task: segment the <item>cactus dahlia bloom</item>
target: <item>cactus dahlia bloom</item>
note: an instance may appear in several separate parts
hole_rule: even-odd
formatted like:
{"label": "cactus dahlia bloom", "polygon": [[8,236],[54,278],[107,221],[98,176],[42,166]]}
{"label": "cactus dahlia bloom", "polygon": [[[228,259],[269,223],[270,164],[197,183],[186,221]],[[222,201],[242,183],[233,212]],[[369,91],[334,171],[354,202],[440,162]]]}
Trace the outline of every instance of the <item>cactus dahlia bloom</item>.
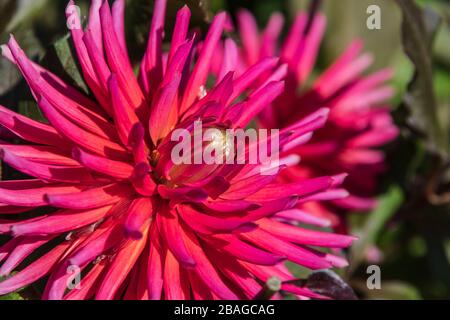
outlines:
{"label": "cactus dahlia bloom", "polygon": [[[162,52],[163,29],[166,1],[156,0],[147,50],[141,64],[139,78],[135,76],[126,52],[123,21],[124,1],[117,0],[110,11],[108,1],[92,1],[87,29],[83,30],[72,1],[67,11],[72,37],[84,78],[93,95],[87,96],[28,59],[13,37],[3,49],[3,54],[20,69],[48,123],[40,123],[0,106],[0,124],[16,136],[15,143],[0,141],[1,160],[30,177],[26,180],[0,181],[0,233],[10,238],[0,249],[0,274],[7,277],[0,284],[0,295],[17,290],[42,278],[47,277],[42,299],[226,299],[253,298],[271,276],[278,276],[283,282],[282,289],[302,297],[321,297],[308,289],[296,287],[286,281],[294,279],[280,261],[289,260],[311,269],[319,269],[346,265],[344,259],[310,247],[341,248],[349,246],[354,237],[299,228],[280,221],[274,214],[293,208],[299,202],[333,196],[345,175],[326,176],[312,179],[303,178],[291,183],[280,183],[276,178],[288,163],[296,161],[296,157],[281,158],[279,165],[265,168],[260,164],[177,164],[171,160],[171,132],[176,129],[192,130],[194,121],[199,119],[209,128],[242,128],[283,91],[283,82],[271,79],[277,59],[257,61],[239,76],[234,75],[233,64],[224,65],[222,74],[212,86],[206,87],[207,76],[227,20],[226,14],[220,13],[215,17],[203,42],[199,43],[188,32],[190,12],[186,6],[178,12],[169,52]],[[325,123],[320,111],[299,120],[277,133],[281,149],[295,148],[302,138]],[[245,152],[258,148],[259,144],[245,144]],[[73,282],[79,276],[82,283]],[[266,142],[276,137],[271,135]]]}
{"label": "cactus dahlia bloom", "polygon": [[284,181],[290,182],[319,175],[331,175],[346,171],[349,175],[343,186],[350,192],[350,196],[324,204],[311,202],[300,208],[305,210],[291,211],[289,215],[283,214],[284,218],[294,218],[303,222],[314,222],[323,226],[332,225],[345,233],[344,220],[339,217],[347,210],[366,210],[374,207],[376,203],[373,197],[377,184],[377,177],[384,168],[384,153],[377,148],[393,140],[398,135],[398,130],[392,121],[386,102],[393,94],[393,89],[384,83],[391,78],[391,70],[383,70],[366,76],[362,73],[372,64],[372,55],[362,53],[362,42],[354,41],[335,63],[313,81],[309,80],[317,58],[320,45],[326,26],[325,16],[318,14],[310,16],[304,12],[298,14],[279,50],[277,44],[283,24],[283,18],[278,12],[272,15],[264,31],[260,34],[255,20],[251,13],[241,10],[237,17],[242,48],[237,51],[229,44],[225,43],[222,60],[227,61],[234,55],[239,55],[238,74],[261,59],[274,56],[280,56],[279,67],[274,77],[286,77],[285,91],[273,103],[273,108],[266,108],[259,117],[261,126],[276,128],[284,128],[293,124],[303,117],[322,108],[329,109],[328,123],[313,135],[308,143],[299,145],[288,152],[300,155],[302,159],[301,165],[290,167],[281,174]]}

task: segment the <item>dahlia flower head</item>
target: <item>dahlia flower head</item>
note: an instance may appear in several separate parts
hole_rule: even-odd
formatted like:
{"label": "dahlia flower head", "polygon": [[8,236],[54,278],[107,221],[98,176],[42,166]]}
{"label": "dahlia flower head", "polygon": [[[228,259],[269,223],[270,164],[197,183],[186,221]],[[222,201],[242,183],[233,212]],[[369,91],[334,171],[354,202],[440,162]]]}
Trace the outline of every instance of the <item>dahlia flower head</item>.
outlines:
{"label": "dahlia flower head", "polygon": [[[0,125],[14,135],[14,139],[0,140],[1,160],[26,175],[29,179],[0,182],[0,234],[9,239],[0,249],[0,296],[46,279],[41,299],[251,299],[258,295],[272,276],[282,280],[281,292],[289,292],[300,298],[326,298],[306,288],[294,286],[291,282],[294,278],[282,262],[288,260],[312,270],[347,266],[346,260],[322,248],[347,248],[355,237],[311,230],[286,223],[283,215],[300,203],[340,197],[339,188],[346,175],[341,173],[330,176],[303,177],[287,183],[278,178],[287,167],[298,163],[297,155],[282,156],[277,166],[266,168],[260,164],[176,164],[171,159],[171,133],[178,128],[192,132],[193,123],[200,119],[208,128],[243,128],[284,91],[284,82],[277,72],[279,58],[256,59],[239,71],[233,63],[224,64],[212,85],[206,84],[224,31],[230,24],[225,12],[215,16],[205,37],[189,30],[190,10],[185,6],[178,11],[169,50],[162,51],[166,0],[156,0],[147,48],[136,78],[127,53],[124,32],[124,0],[117,0],[110,9],[108,1],[93,0],[91,5],[87,27],[83,29],[73,1],[69,2],[66,12],[74,46],[84,79],[90,90],[87,95],[27,58],[13,37],[2,47],[4,56],[17,66],[23,75],[40,109],[48,122],[37,122],[0,105]],[[282,154],[295,149],[316,129],[325,125],[325,109],[318,109],[291,123],[277,133]],[[247,152],[259,145],[247,144]]]}
{"label": "dahlia flower head", "polygon": [[379,176],[385,169],[384,152],[379,148],[397,138],[398,129],[393,122],[387,103],[395,92],[386,82],[392,78],[392,70],[386,69],[366,75],[365,71],[372,65],[373,58],[370,54],[362,52],[363,48],[361,39],[353,41],[339,58],[322,74],[316,77],[312,75],[326,27],[326,19],[322,14],[298,13],[285,39],[280,40],[284,22],[283,16],[279,13],[274,13],[270,18],[264,30],[260,32],[254,16],[246,10],[240,10],[237,15],[239,39],[242,44],[241,48],[237,48],[230,39],[225,41],[218,53],[221,57],[213,68],[215,74],[220,74],[222,64],[236,64],[236,74],[240,75],[250,66],[263,59],[270,57],[280,57],[275,71],[269,76],[272,80],[285,79],[285,90],[273,102],[271,108],[266,108],[259,114],[258,123],[261,127],[272,128],[286,128],[308,115],[322,112],[323,117],[328,118],[326,125],[298,139],[303,141],[282,156],[301,156],[299,165],[289,167],[280,174],[279,178],[287,183],[324,175],[333,175],[345,172],[349,174],[343,185],[346,190],[335,190],[340,193],[350,192],[349,196],[324,202],[311,202],[297,206],[297,210],[291,210],[283,215],[286,219],[326,227],[331,226],[342,233],[348,233],[345,221],[345,213],[352,211],[365,211],[376,207],[375,195]]}

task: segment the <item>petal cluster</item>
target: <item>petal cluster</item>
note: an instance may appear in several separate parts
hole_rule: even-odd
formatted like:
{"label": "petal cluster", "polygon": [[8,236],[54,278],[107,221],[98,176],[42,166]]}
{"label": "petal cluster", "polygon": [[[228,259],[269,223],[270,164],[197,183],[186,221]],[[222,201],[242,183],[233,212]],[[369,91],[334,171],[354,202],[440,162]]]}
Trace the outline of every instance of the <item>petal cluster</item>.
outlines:
{"label": "petal cluster", "polygon": [[[169,51],[162,50],[166,1],[156,0],[147,49],[140,65],[139,75],[135,76],[127,51],[124,34],[124,0],[116,0],[111,9],[107,1],[93,0],[86,29],[81,28],[80,19],[70,0],[66,13],[71,26],[72,38],[84,79],[92,94],[87,96],[27,58],[13,37],[3,48],[3,55],[13,62],[22,73],[47,122],[38,122],[0,106],[0,125],[14,135],[15,139],[0,141],[0,153],[2,161],[31,178],[0,182],[0,233],[10,238],[0,249],[0,276],[8,276],[0,285],[0,295],[20,289],[42,278],[47,279],[42,299],[248,299],[256,296],[269,278],[276,276],[283,282],[282,289],[302,297],[321,297],[314,292],[288,284],[294,278],[281,262],[288,260],[312,269],[346,266],[346,260],[318,248],[344,248],[351,244],[353,237],[302,228],[286,223],[283,217],[301,203],[322,198],[342,198],[336,191],[345,176],[341,174],[302,178],[286,183],[278,179],[287,166],[298,162],[297,157],[283,154],[295,148],[325,122],[326,110],[316,111],[291,123],[277,133],[280,144],[280,162],[276,167],[265,168],[262,163],[253,164],[179,165],[171,160],[171,133],[178,129],[192,130],[193,123],[199,119],[210,128],[243,128],[285,91],[285,85],[277,67],[279,59],[271,57],[257,60],[241,72],[231,57],[210,85],[208,78],[229,17],[224,13],[217,14],[205,37],[189,31],[190,10],[185,6],[178,11]],[[237,45],[230,39],[225,39],[232,52]],[[248,152],[259,146],[250,144],[244,148]],[[78,277],[82,282],[72,286]]]}

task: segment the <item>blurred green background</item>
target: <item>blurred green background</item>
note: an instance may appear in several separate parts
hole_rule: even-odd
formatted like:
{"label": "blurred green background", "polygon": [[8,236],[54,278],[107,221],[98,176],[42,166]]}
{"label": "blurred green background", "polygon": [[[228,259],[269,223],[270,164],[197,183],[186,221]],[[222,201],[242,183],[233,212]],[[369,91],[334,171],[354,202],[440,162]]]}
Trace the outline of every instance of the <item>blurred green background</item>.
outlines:
{"label": "blurred green background", "polygon": [[[387,148],[389,170],[383,178],[380,188],[380,207],[370,214],[356,213],[351,216],[352,233],[360,236],[360,241],[349,251],[351,266],[340,274],[353,288],[362,299],[450,299],[450,166],[447,143],[450,123],[450,1],[417,1],[421,8],[428,7],[422,14],[433,19],[440,16],[440,24],[429,39],[419,39],[422,43],[430,41],[429,60],[432,79],[421,78],[423,85],[431,89],[433,102],[416,100],[411,107],[402,103],[406,93],[412,90],[410,84],[417,66],[405,54],[402,43],[405,39],[401,31],[403,13],[396,0],[323,0],[321,9],[328,16],[328,29],[321,50],[317,72],[329,65],[355,37],[363,39],[367,50],[375,55],[374,69],[389,67],[394,69],[395,77],[393,81],[397,94],[392,103],[393,114],[401,130],[401,137]],[[61,56],[61,41],[59,47],[52,45],[67,34],[64,11],[67,0],[0,0],[0,43],[5,43],[10,33],[14,34],[29,56],[54,69],[62,66],[53,65],[55,54],[67,64],[74,62]],[[282,11],[290,23],[298,10],[308,10],[310,0],[169,0],[167,23],[167,33],[172,28],[176,9],[187,2],[193,11],[193,26],[204,28],[214,12],[221,10],[235,11],[241,7],[246,7],[254,13],[262,27],[274,11]],[[14,67],[3,58],[0,63],[0,104],[10,107],[35,118],[40,116],[23,81]],[[132,59],[137,62],[144,49],[151,16],[153,0],[129,0],[127,7],[127,38]],[[382,10],[382,30],[368,30],[366,26],[367,7],[372,4],[378,4]],[[367,290],[367,266],[372,264],[381,265],[382,290]],[[14,174],[8,167],[2,167],[3,177],[14,178]],[[89,1],[76,1],[85,16]],[[431,122],[420,119],[421,112],[432,115]],[[19,299],[21,295],[11,295],[3,299]],[[300,275],[305,275],[305,270],[294,269]]]}

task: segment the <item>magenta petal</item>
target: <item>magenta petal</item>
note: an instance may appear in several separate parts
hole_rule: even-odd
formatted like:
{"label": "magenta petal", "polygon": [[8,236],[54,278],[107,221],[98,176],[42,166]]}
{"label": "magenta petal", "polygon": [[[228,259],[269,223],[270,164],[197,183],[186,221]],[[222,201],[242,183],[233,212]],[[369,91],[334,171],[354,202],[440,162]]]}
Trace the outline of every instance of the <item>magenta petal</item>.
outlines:
{"label": "magenta petal", "polygon": [[40,206],[44,206],[48,204],[43,195],[57,193],[61,194],[64,193],[69,193],[78,192],[82,189],[80,187],[72,186],[67,186],[53,185],[36,188],[32,188],[28,189],[23,186],[23,189],[19,188],[15,188],[11,189],[1,181],[0,184],[0,202],[16,206],[36,207]]}
{"label": "magenta petal", "polygon": [[0,158],[14,168],[22,172],[43,180],[45,181],[75,183],[84,183],[91,182],[93,178],[83,167],[61,166],[52,166],[30,161],[17,156],[11,153],[6,149],[0,149]]}
{"label": "magenta petal", "polygon": [[65,166],[80,167],[80,164],[75,160],[67,156],[62,154],[60,149],[50,146],[23,145],[4,144],[0,143],[0,149],[8,150],[8,152],[12,153],[18,157],[23,158],[32,162],[36,162],[53,166]]}
{"label": "magenta petal", "polygon": [[234,91],[231,97],[228,102],[229,104],[233,101],[246,90],[259,78],[264,74],[270,70],[276,67],[279,61],[279,58],[271,58],[267,57],[260,60],[256,63],[252,65],[241,75],[234,81]]}
{"label": "magenta petal", "polygon": [[168,63],[170,64],[175,54],[179,48],[185,41],[188,33],[189,23],[191,15],[190,9],[185,4],[178,12],[175,21],[175,25],[168,59]]}
{"label": "magenta petal", "polygon": [[84,265],[89,262],[101,255],[108,252],[111,248],[117,245],[122,239],[122,230],[117,226],[113,227],[105,227],[96,231],[90,235],[85,244],[80,246],[69,258],[70,265]]}
{"label": "magenta petal", "polygon": [[183,276],[187,273],[180,265],[174,255],[169,251],[168,251],[165,258],[164,279],[163,283],[165,299],[170,300],[189,300],[189,293],[188,289],[186,285],[184,285],[186,280]]}
{"label": "magenta petal", "polygon": [[107,268],[106,272],[95,296],[95,300],[111,300],[114,296],[122,283],[125,279],[137,260],[144,249],[147,239],[147,231],[141,240],[129,241],[125,245],[117,254]]}
{"label": "magenta petal", "polygon": [[229,217],[226,218],[222,217],[216,217],[208,215],[198,212],[188,205],[180,205],[177,207],[177,211],[186,224],[196,231],[200,233],[208,234],[227,233],[234,230],[237,230],[244,225],[248,225],[250,222],[243,218]]}
{"label": "magenta petal", "polygon": [[194,260],[186,248],[186,246],[183,240],[180,236],[181,228],[177,214],[174,210],[166,207],[162,207],[157,215],[157,219],[158,227],[161,232],[166,244],[169,249],[181,264],[185,267],[195,267],[195,262]]}
{"label": "magenta petal", "polygon": [[13,292],[45,276],[57,262],[61,255],[62,255],[69,245],[69,243],[63,243],[48,253],[44,255],[37,260],[30,264],[30,265],[13,276],[1,282],[0,283],[0,296],[8,293]]}
{"label": "magenta petal", "polygon": [[154,212],[154,206],[150,198],[138,198],[133,201],[128,210],[126,219],[124,225],[126,235],[133,239],[139,239],[143,236],[142,229],[150,220]]}
{"label": "magenta petal", "polygon": [[32,120],[22,115],[16,113],[0,105],[0,124],[10,130],[22,139],[39,144],[55,146],[62,148],[63,150],[68,148],[67,143],[57,131],[49,125]]}
{"label": "magenta petal", "polygon": [[113,184],[100,187],[87,189],[80,192],[59,194],[56,193],[48,194],[45,197],[50,205],[61,208],[81,210],[84,209],[93,209],[117,203],[122,199],[128,198],[133,193],[133,189],[127,184]]}
{"label": "magenta petal", "polygon": [[71,290],[64,298],[64,300],[87,300],[93,297],[96,289],[96,285],[106,265],[105,263],[99,263],[94,265],[87,275],[82,278],[83,286],[78,290]]}
{"label": "magenta petal", "polygon": [[189,79],[182,102],[180,111],[183,113],[188,109],[197,98],[199,94],[201,86],[205,84],[209,69],[211,60],[223,30],[227,15],[223,12],[215,16],[205,40],[197,63]]}
{"label": "magenta petal", "polygon": [[151,109],[149,124],[150,135],[155,145],[157,145],[162,138],[166,137],[177,123],[178,113],[176,101],[177,99],[178,88],[180,81],[180,75],[176,74],[171,82],[157,91],[155,95],[154,102]]}
{"label": "magenta petal", "polygon": [[154,6],[154,11],[152,19],[147,47],[141,67],[141,76],[143,80],[143,86],[146,92],[148,93],[156,87],[158,86],[162,76],[162,43],[164,31],[164,23],[167,4],[167,0],[156,0]]}
{"label": "magenta petal", "polygon": [[121,46],[114,29],[114,25],[112,20],[111,13],[108,2],[104,1],[100,9],[100,16],[104,45],[108,63],[111,71],[117,75],[118,82],[123,94],[126,94],[131,104],[135,109],[140,107],[144,101],[144,96],[134,74],[128,58],[126,54]]}
{"label": "magenta petal", "polygon": [[263,88],[257,93],[252,96],[248,101],[246,108],[238,122],[239,123],[235,123],[235,126],[244,127],[256,116],[269,104],[273,101],[281,94],[284,89],[284,82],[281,81],[277,82],[272,82]]}
{"label": "magenta petal", "polygon": [[131,183],[132,181],[133,186],[138,193],[144,196],[150,196],[154,194],[156,190],[156,184],[152,179],[150,175],[151,170],[150,166],[146,163],[138,163],[135,167],[131,177],[130,178]]}
{"label": "magenta petal", "polygon": [[16,223],[11,226],[11,230],[14,236],[25,235],[43,235],[61,233],[66,232],[92,224],[103,218],[110,212],[111,206],[108,206],[90,210],[76,211],[71,210],[63,211],[46,216],[41,217],[37,219],[26,220],[22,222]]}
{"label": "magenta petal", "polygon": [[113,73],[108,81],[108,87],[110,92],[113,111],[115,121],[122,143],[126,145],[128,142],[130,133],[134,125],[139,122],[139,120],[132,105],[129,104],[126,99],[123,95],[119,87],[117,76]]}
{"label": "magenta petal", "polygon": [[99,156],[93,155],[78,148],[74,148],[72,152],[73,158],[82,164],[87,168],[92,170],[115,178],[122,179],[129,179],[133,171],[133,166],[127,163],[113,160]]}
{"label": "magenta petal", "polygon": [[251,65],[257,62],[260,57],[259,55],[260,45],[260,38],[258,30],[257,22],[253,16],[249,11],[245,10],[240,10],[237,15],[239,26],[239,32],[242,40],[246,55],[247,64]]}
{"label": "magenta petal", "polygon": [[273,236],[269,233],[258,228],[250,232],[240,234],[239,237],[263,248],[278,255],[285,256],[290,260],[313,270],[327,268],[331,267],[331,263],[326,260],[325,254],[313,252],[309,250],[282,240],[277,237]]}
{"label": "magenta petal", "polygon": [[317,246],[335,248],[344,248],[349,247],[356,238],[351,236],[342,235],[310,230],[290,225],[278,222],[272,219],[265,218],[258,221],[258,225],[264,230],[284,240],[299,244]]}
{"label": "magenta petal", "polygon": [[125,19],[125,0],[115,0],[112,7],[112,17],[115,31],[117,35],[118,40],[124,52],[126,53],[127,51],[125,35],[125,25],[124,27]]}
{"label": "magenta petal", "polygon": [[80,146],[104,157],[114,157],[120,159],[125,159],[129,158],[124,148],[115,142],[99,137],[75,125],[62,115],[55,109],[51,105],[43,96],[39,101],[39,106],[47,118],[60,133]]}
{"label": "magenta petal", "polygon": [[150,235],[148,269],[147,275],[148,277],[147,281],[149,292],[149,299],[154,300],[161,299],[162,290],[163,286],[163,277],[165,256],[168,249],[163,248],[160,239],[158,228],[157,228],[156,224],[151,227]]}
{"label": "magenta petal", "polygon": [[234,257],[240,260],[255,264],[262,265],[274,265],[282,261],[286,257],[275,255],[266,251],[264,251],[241,240],[237,237],[233,235],[228,235],[224,234],[222,235],[215,235],[209,238],[205,237],[205,241],[211,242],[216,249],[225,251]]}
{"label": "magenta petal", "polygon": [[222,299],[230,300],[234,300],[238,299],[237,295],[233,292],[230,289],[221,279],[217,271],[200,246],[194,234],[182,232],[182,236],[187,246],[189,251],[192,255],[196,263],[195,271],[198,275],[210,289]]}

